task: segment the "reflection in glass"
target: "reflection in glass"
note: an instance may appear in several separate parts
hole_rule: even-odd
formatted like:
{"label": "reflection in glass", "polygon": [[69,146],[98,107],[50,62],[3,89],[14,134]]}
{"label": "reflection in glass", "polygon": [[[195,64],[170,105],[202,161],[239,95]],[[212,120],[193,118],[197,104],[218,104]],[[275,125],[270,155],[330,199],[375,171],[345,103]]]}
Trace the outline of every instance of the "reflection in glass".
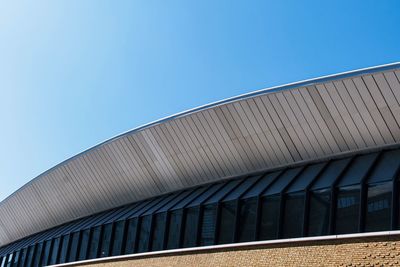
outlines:
{"label": "reflection in glass", "polygon": [[119,221],[115,223],[114,236],[113,241],[113,245],[111,255],[114,256],[121,255],[122,251],[122,246],[124,239],[125,221],[123,220],[124,221]]}
{"label": "reflection in glass", "polygon": [[202,217],[201,230],[200,245],[204,246],[207,245],[213,245],[214,243],[215,224],[216,222],[216,205],[212,204],[213,205],[208,205],[204,207]]}
{"label": "reflection in glass", "polygon": [[255,239],[256,218],[257,212],[257,199],[255,198],[252,198],[241,201],[240,210],[239,222],[238,227],[238,240],[239,242],[243,242],[254,241]]}
{"label": "reflection in glass", "polygon": [[268,196],[270,197],[265,197],[262,201],[261,213],[260,232],[260,240],[265,240],[274,239],[278,237],[279,210],[280,210],[280,196]]}
{"label": "reflection in glass", "polygon": [[331,199],[331,191],[328,189],[325,189],[316,191],[310,193],[310,202],[308,226],[308,235],[311,236],[325,235],[329,234],[330,205]]}
{"label": "reflection in glass", "polygon": [[89,242],[90,229],[85,229],[87,230],[83,230],[81,236],[82,236],[81,239],[79,251],[79,260],[85,260],[87,255],[88,246]]}
{"label": "reflection in glass", "polygon": [[230,201],[221,204],[219,230],[218,239],[218,243],[221,244],[229,243],[233,242],[234,231],[235,225],[236,205],[236,201]]}
{"label": "reflection in glass", "polygon": [[169,226],[167,242],[167,249],[174,249],[179,247],[180,238],[180,234],[182,219],[183,210],[176,210],[170,213]]}
{"label": "reflection in glass", "polygon": [[366,208],[366,218],[365,231],[368,232],[379,231],[390,230],[391,220],[391,209],[392,187],[392,182],[387,182],[382,184],[368,185],[368,198]]}
{"label": "reflection in glass", "polygon": [[337,195],[335,227],[335,234],[341,234],[354,233],[358,232],[359,221],[360,191],[360,185],[351,186],[340,188]]}
{"label": "reflection in glass", "polygon": [[98,251],[98,247],[100,239],[101,227],[102,226],[98,226],[94,228],[93,227],[89,245],[88,259],[92,259],[97,257]]}
{"label": "reflection in glass", "polygon": [[196,246],[198,223],[199,209],[198,207],[194,207],[192,208],[188,208],[186,211],[185,227],[184,234],[183,243],[183,247],[191,247]]}
{"label": "reflection in glass", "polygon": [[299,193],[287,194],[285,201],[285,205],[283,221],[283,232],[282,234],[283,238],[290,238],[301,237],[303,232],[304,210],[304,193],[303,192]]}
{"label": "reflection in glass", "polygon": [[152,243],[152,251],[155,251],[163,249],[164,241],[165,226],[166,220],[166,214],[164,211],[163,213],[159,213],[155,215],[154,220]]}
{"label": "reflection in glass", "polygon": [[128,229],[126,239],[125,250],[125,254],[132,254],[134,251],[136,244],[137,226],[137,218],[133,218],[128,221]]}
{"label": "reflection in glass", "polygon": [[101,244],[100,257],[105,257],[109,256],[110,246],[112,231],[112,223],[110,223],[103,226],[102,236],[101,240]]}
{"label": "reflection in glass", "polygon": [[148,251],[149,239],[150,230],[151,222],[151,215],[146,216],[142,217],[141,218],[140,229],[139,236],[139,240],[137,252],[144,252]]}

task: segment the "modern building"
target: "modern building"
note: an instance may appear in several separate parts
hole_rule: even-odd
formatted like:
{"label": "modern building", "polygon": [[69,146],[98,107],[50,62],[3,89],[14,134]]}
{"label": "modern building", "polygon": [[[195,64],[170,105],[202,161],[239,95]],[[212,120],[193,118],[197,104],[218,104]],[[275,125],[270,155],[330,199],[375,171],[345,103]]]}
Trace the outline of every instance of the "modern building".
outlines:
{"label": "modern building", "polygon": [[128,266],[228,266],[268,264],[273,266],[326,265],[341,266],[363,264],[400,265],[399,173],[400,167],[400,62],[300,82],[258,91],[207,105],[151,123],[110,139],[63,162],[35,178],[0,203],[0,266],[29,266],[90,264]]}

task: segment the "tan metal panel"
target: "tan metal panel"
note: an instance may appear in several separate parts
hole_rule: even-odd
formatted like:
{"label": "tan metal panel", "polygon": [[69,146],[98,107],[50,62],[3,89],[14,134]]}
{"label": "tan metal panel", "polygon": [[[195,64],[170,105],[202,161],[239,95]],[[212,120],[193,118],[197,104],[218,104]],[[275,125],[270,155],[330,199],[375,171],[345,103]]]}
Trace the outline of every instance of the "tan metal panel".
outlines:
{"label": "tan metal panel", "polygon": [[[282,96],[280,102],[291,108],[289,112],[291,117],[293,117],[293,123],[297,122],[302,128],[304,133],[307,137],[315,153],[314,157],[320,156],[327,153],[331,153],[329,146],[323,147],[326,141],[315,133],[311,126],[306,119],[303,111],[298,105],[294,98],[292,93],[289,91],[285,91],[287,92],[282,92]],[[327,149],[327,151],[323,150]]]}
{"label": "tan metal panel", "polygon": [[394,141],[393,137],[375,102],[374,101],[363,80],[359,77],[354,77],[353,80],[354,84],[360,95],[364,103],[375,123],[384,140],[385,143],[393,143]]}
{"label": "tan metal panel", "polygon": [[335,153],[347,148],[344,147],[344,140],[342,134],[337,126],[334,121],[332,116],[329,112],[327,107],[320,94],[317,90],[315,86],[311,86],[299,89],[301,94],[315,118],[326,137],[330,139],[330,143],[332,148]]}
{"label": "tan metal panel", "polygon": [[185,172],[182,177],[187,176],[190,182],[190,183],[194,183],[196,179],[195,177],[199,175],[195,168],[196,163],[193,162],[191,157],[188,154],[187,148],[185,146],[182,142],[182,138],[183,139],[181,135],[180,130],[173,121],[172,121],[167,124],[166,125],[166,129],[173,143],[171,145],[176,147],[179,151],[179,153],[173,156],[174,161],[179,162],[181,167],[184,171]]}
{"label": "tan metal panel", "polygon": [[246,151],[245,147],[241,142],[241,141],[237,139],[236,135],[231,126],[223,111],[219,108],[218,107],[214,110],[218,119],[221,123],[223,127],[222,126],[222,131],[228,136],[224,138],[226,138],[231,142],[233,147],[236,149],[241,157],[246,159],[245,162],[247,162],[250,167],[250,169],[252,169],[256,168],[254,157],[253,153],[249,153],[252,151]]}
{"label": "tan metal panel", "polygon": [[[215,114],[213,114],[208,110],[201,112],[207,123],[212,131],[210,133],[213,137],[212,139],[218,150],[219,146],[223,152],[223,157],[226,157],[230,166],[228,170],[230,174],[240,173],[244,171],[242,168],[241,163],[243,162],[240,158],[236,151],[237,150],[231,150],[231,146],[228,145],[226,141],[222,136],[219,129],[223,126],[221,124],[217,125],[215,121],[219,121]],[[215,117],[211,116],[214,115]]]}
{"label": "tan metal panel", "polygon": [[385,78],[389,85],[389,86],[391,89],[396,98],[398,105],[400,102],[400,85],[399,81],[396,76],[394,72],[390,71],[391,72],[387,72],[383,73]]}
{"label": "tan metal panel", "polygon": [[[281,153],[281,151],[275,146],[271,145],[271,142],[273,142],[273,138],[269,139],[265,134],[260,124],[261,122],[265,127],[265,122],[261,119],[260,118],[260,114],[257,108],[256,112],[257,114],[253,113],[252,109],[251,109],[247,100],[240,101],[240,103],[243,113],[245,115],[246,115],[249,120],[251,124],[251,127],[254,129],[253,134],[257,136],[262,144],[263,144],[265,151],[267,152],[270,159],[270,163],[268,164],[278,165],[282,163],[278,157],[277,153]],[[255,105],[254,103],[253,101],[253,105]]]}
{"label": "tan metal panel", "polygon": [[[276,126],[276,124],[273,120],[269,113],[267,108],[262,100],[261,96],[253,99],[254,101],[256,106],[260,112],[269,132],[271,132],[271,134],[282,152],[283,157],[286,159],[286,162],[290,162],[294,161],[296,156],[297,156],[295,149],[291,150],[291,152],[289,151],[290,149],[285,141],[280,134]],[[293,145],[292,143],[288,145]],[[292,154],[292,153],[296,155],[294,156]]]}
{"label": "tan metal panel", "polygon": [[[179,145],[182,147],[183,151],[182,157],[186,158],[187,164],[183,166],[186,173],[192,173],[193,179],[190,179],[195,182],[199,182],[201,177],[205,175],[200,165],[202,161],[198,160],[195,154],[196,149],[189,139],[188,141],[186,134],[186,131],[184,127],[179,127],[181,120],[178,119],[171,121],[171,128],[174,132],[176,136],[179,141]],[[187,174],[182,174],[181,178],[189,175]]]}
{"label": "tan metal panel", "polygon": [[290,136],[290,139],[293,143],[296,149],[299,153],[302,160],[310,158],[310,153],[303,143],[303,142],[296,131],[291,124],[284,110],[276,97],[276,94],[272,94],[268,95],[263,99],[271,101],[266,103],[272,107],[273,107],[274,112],[273,110],[272,114],[275,113],[275,117],[282,123],[282,128],[278,128],[282,135],[282,130]]}
{"label": "tan metal panel", "polygon": [[125,175],[121,168],[117,168],[118,165],[112,164],[113,160],[107,152],[107,147],[109,146],[107,143],[103,149],[98,151],[98,156],[101,160],[99,163],[104,167],[106,175],[104,178],[105,180],[106,178],[111,185],[109,189],[110,193],[117,191],[121,193],[118,196],[114,195],[115,204],[116,203],[120,204],[119,205],[127,203],[133,201],[129,193],[129,187],[122,182],[121,178]]}
{"label": "tan metal panel", "polygon": [[132,155],[132,151],[130,149],[130,144],[127,138],[121,138],[114,143],[118,149],[115,149],[115,153],[119,156],[120,161],[122,161],[131,175],[132,175],[130,181],[143,190],[137,193],[137,197],[141,195],[139,194],[150,195],[155,193],[155,188],[149,185],[143,180],[147,178],[148,174],[136,161]]}
{"label": "tan metal panel", "polygon": [[307,152],[309,156],[307,156],[312,158],[317,156],[317,152],[315,152],[320,150],[320,148],[315,149],[311,143],[312,143],[311,138],[314,136],[308,136],[305,132],[305,130],[302,123],[300,123],[296,116],[293,112],[292,108],[288,103],[283,93],[279,92],[274,94],[280,105],[284,111],[288,119],[291,126],[296,132],[298,136],[301,140],[303,145]]}
{"label": "tan metal panel", "polygon": [[367,145],[366,144],[359,131],[351,116],[348,111],[335,86],[333,83],[326,83],[325,86],[336,107],[348,130],[351,134],[357,146],[357,148],[365,147]]}
{"label": "tan metal panel", "polygon": [[203,158],[198,151],[193,140],[195,138],[190,135],[186,125],[184,119],[180,119],[173,121],[176,123],[176,127],[180,130],[182,136],[185,140],[187,145],[188,153],[191,158],[193,163],[199,174],[198,181],[199,182],[201,182],[205,181],[205,177],[212,175],[212,171],[209,167],[208,164],[204,164],[207,162],[208,158]]}
{"label": "tan metal panel", "polygon": [[[251,137],[251,144],[254,144],[254,146],[258,151],[262,161],[261,164],[265,167],[270,166],[272,161],[270,156],[266,147],[264,147],[268,144],[265,142],[261,142],[260,138],[255,131],[249,118],[245,113],[242,107],[240,102],[235,102],[237,103],[233,103],[233,108],[235,111],[237,115],[240,120],[240,124],[244,126],[249,137]],[[252,120],[254,124],[255,119],[253,117]]]}
{"label": "tan metal panel", "polygon": [[371,146],[375,145],[374,141],[372,137],[361,116],[360,115],[358,110],[354,104],[349,94],[342,81],[335,81],[334,84],[341,99],[346,107],[349,114],[357,128],[367,146]]}
{"label": "tan metal panel", "polygon": [[228,123],[231,125],[232,129],[235,129],[236,137],[241,144],[245,150],[251,151],[253,156],[252,159],[257,169],[262,168],[264,163],[259,160],[263,157],[262,156],[251,138],[246,138],[249,134],[245,126],[238,115],[238,114],[233,105],[234,104],[228,104],[221,109],[225,112],[224,113],[228,119]]}
{"label": "tan metal panel", "polygon": [[[323,133],[321,129],[315,120],[314,116],[313,116],[298,89],[295,89],[290,91],[284,92],[285,95],[289,101],[290,105],[293,107],[295,114],[299,113],[304,119],[308,124],[310,129],[313,133],[319,144],[324,154],[329,154],[334,151],[329,144],[327,137]],[[334,141],[333,137],[330,138]],[[334,147],[338,149],[335,145]]]}
{"label": "tan metal panel", "polygon": [[378,87],[375,81],[371,75],[366,75],[362,77],[362,78],[373,99],[381,113],[387,125],[390,130],[392,135],[396,141],[400,141],[400,129],[395,118],[393,114],[387,105],[386,101],[384,99],[381,91]]}
{"label": "tan metal panel", "polygon": [[352,79],[347,79],[343,81],[345,88],[347,89],[348,97],[351,98],[354,103],[354,107],[360,115],[362,119],[364,122],[365,126],[368,130],[369,134],[373,140],[374,144],[381,145],[385,144],[385,142],[378,129],[370,113],[362,99]]}
{"label": "tan metal panel", "polygon": [[123,179],[124,177],[125,183],[129,185],[131,197],[135,199],[140,199],[145,198],[146,195],[151,194],[151,192],[144,184],[141,179],[132,179],[135,177],[144,177],[143,173],[140,172],[140,170],[132,166],[133,164],[129,162],[128,156],[126,155],[126,151],[120,148],[121,144],[121,139],[117,142],[113,142],[109,147],[109,152],[113,154],[115,160],[119,165],[124,174]]}
{"label": "tan metal panel", "polygon": [[[287,147],[286,148],[293,159],[294,161],[298,161],[303,159],[297,148],[295,144],[292,140],[287,130],[282,123],[280,118],[277,114],[272,104],[267,96],[268,95],[261,95],[260,98],[264,107],[264,109],[267,110],[268,117],[267,115],[266,118],[270,118],[270,122],[266,122],[274,129],[276,129],[276,133],[274,130],[272,132],[280,137],[280,138],[283,142],[283,148]],[[261,104],[260,107],[262,106]]]}
{"label": "tan metal panel", "polygon": [[273,163],[277,166],[286,162],[284,155],[271,131],[265,121],[257,105],[253,99],[248,99],[241,102],[243,108],[246,113],[247,114],[251,113],[254,117],[255,121],[253,125],[256,133],[264,137],[260,137],[264,142],[268,142],[269,146],[273,152],[275,158]]}
{"label": "tan metal panel", "polygon": [[157,143],[165,157],[168,161],[169,163],[176,173],[178,177],[190,176],[189,172],[187,170],[179,160],[175,160],[175,158],[171,147],[168,142],[166,142],[161,138],[165,136],[163,134],[159,135],[158,131],[162,131],[157,127],[159,129],[152,128],[148,130],[150,130],[155,142]]}
{"label": "tan metal panel", "polygon": [[217,146],[215,139],[213,138],[213,134],[208,125],[201,111],[200,113],[193,114],[192,118],[203,139],[205,142],[205,146],[212,152],[218,163],[222,172],[222,175],[226,176],[229,175],[229,170],[231,167],[231,165],[228,160],[224,157],[220,147],[219,144],[217,149],[216,144]]}
{"label": "tan metal panel", "polygon": [[[112,194],[111,190],[109,189],[113,187],[113,184],[110,178],[111,174],[108,169],[107,169],[103,160],[101,157],[99,150],[95,150],[88,158],[93,167],[97,172],[97,181],[99,181],[106,186],[103,188],[109,197],[109,201],[112,203],[116,203],[117,201],[115,194]],[[102,207],[104,203],[99,203],[100,207]]]}
{"label": "tan metal panel", "polygon": [[[214,167],[214,162],[212,159],[211,155],[207,155],[202,148],[199,141],[197,137],[198,132],[196,130],[195,126],[194,126],[189,118],[185,117],[186,118],[182,118],[183,124],[190,137],[190,138],[194,145],[196,149],[195,150],[197,155],[199,155],[199,158],[203,159],[207,170],[210,171],[212,177],[219,175],[217,171],[217,169],[215,165]],[[203,178],[206,179],[206,177]]]}
{"label": "tan metal panel", "polygon": [[[322,100],[325,104],[327,109],[331,115],[331,119],[338,129],[337,134],[342,136],[342,141],[337,143],[342,151],[344,151],[348,149],[352,150],[357,148],[355,141],[338,110],[324,84],[315,85],[320,95]],[[329,139],[328,142],[330,144]]]}

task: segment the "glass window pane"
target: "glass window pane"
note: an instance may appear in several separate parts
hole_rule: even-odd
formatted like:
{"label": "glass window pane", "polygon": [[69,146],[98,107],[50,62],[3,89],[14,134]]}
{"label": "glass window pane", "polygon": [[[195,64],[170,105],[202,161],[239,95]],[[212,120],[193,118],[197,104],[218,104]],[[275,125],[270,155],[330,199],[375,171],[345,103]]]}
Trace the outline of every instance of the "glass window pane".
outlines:
{"label": "glass window pane", "polygon": [[164,213],[159,213],[155,215],[153,219],[154,221],[153,225],[152,244],[152,251],[162,250],[164,245],[165,226],[166,222],[166,212],[162,212]]}
{"label": "glass window pane", "polygon": [[101,240],[101,244],[100,257],[105,257],[109,256],[110,250],[110,246],[112,231],[112,224],[110,223],[108,224],[103,226],[102,236]]}
{"label": "glass window pane", "polygon": [[333,184],[339,176],[348,165],[351,161],[352,158],[344,158],[346,159],[334,160],[332,162],[328,163],[328,165],[319,176],[317,180],[314,183],[311,188],[313,190],[317,190],[325,188],[327,188],[333,185]]}
{"label": "glass window pane", "polygon": [[325,162],[323,163],[313,164],[305,167],[305,168],[302,172],[296,179],[289,187],[286,191],[286,193],[291,193],[303,190],[305,190],[308,185],[316,178],[324,167],[325,167],[326,163]]}
{"label": "glass window pane", "polygon": [[122,246],[124,241],[125,229],[125,222],[127,221],[117,221],[119,222],[115,223],[114,236],[112,252],[112,256],[122,255]]}
{"label": "glass window pane", "polygon": [[41,265],[48,265],[48,262],[51,250],[51,245],[52,241],[51,240],[47,240],[45,243],[45,245],[42,258],[41,261]]}
{"label": "glass window pane", "polygon": [[358,156],[356,156],[354,160],[350,163],[350,165],[343,175],[339,182],[338,186],[341,187],[353,185],[360,184],[361,181],[365,176],[376,160],[378,156],[378,153],[373,153],[364,155]]}
{"label": "glass window pane", "polygon": [[194,190],[187,190],[181,193],[175,198],[157,211],[160,212],[165,212],[170,210],[174,208],[179,202],[183,201],[190,196],[193,191]]}
{"label": "glass window pane", "polygon": [[218,191],[222,189],[225,184],[226,183],[219,183],[212,185],[205,190],[200,196],[195,199],[189,204],[186,206],[187,208],[191,207],[195,207],[200,205],[201,204],[202,204],[214,194]]}
{"label": "glass window pane", "polygon": [[69,255],[68,260],[68,262],[72,262],[77,260],[78,249],[80,234],[80,232],[76,232],[72,234],[72,238],[71,242]]}
{"label": "glass window pane", "polygon": [[276,178],[280,175],[281,171],[277,171],[275,172],[266,174],[263,178],[258,181],[256,181],[258,182],[241,197],[243,198],[248,198],[255,197],[262,193],[268,186],[274,182]]}
{"label": "glass window pane", "polygon": [[142,217],[141,218],[140,229],[139,236],[139,240],[137,252],[147,252],[148,250],[149,242],[149,238],[151,222],[151,215],[146,216]]}
{"label": "glass window pane", "polygon": [[237,201],[230,201],[221,204],[220,215],[219,225],[218,242],[220,244],[231,243],[233,242],[235,227],[236,206]]}
{"label": "glass window pane", "polygon": [[178,203],[173,207],[174,211],[176,209],[181,209],[185,207],[190,203],[197,199],[202,194],[207,190],[208,190],[209,187],[201,187],[194,190],[193,191],[190,195]]}
{"label": "glass window pane", "polygon": [[60,245],[60,237],[53,239],[52,251],[51,252],[51,257],[49,263],[49,265],[53,265],[57,263],[58,256]]}
{"label": "glass window pane", "polygon": [[325,235],[329,234],[330,207],[331,201],[331,190],[318,190],[320,191],[315,191],[310,194],[310,202],[308,226],[308,236],[314,236]]}
{"label": "glass window pane", "polygon": [[237,186],[243,181],[238,179],[237,179],[235,180],[234,180],[224,183],[224,186],[218,191],[208,199],[204,202],[205,205],[212,204],[216,203],[226,196],[228,194]]}
{"label": "glass window pane", "polygon": [[261,213],[260,232],[260,240],[265,240],[274,239],[278,237],[278,225],[279,221],[280,203],[280,196],[271,196],[270,197],[266,197],[262,199]]}
{"label": "glass window pane", "polygon": [[192,247],[196,246],[198,229],[199,212],[199,208],[198,207],[194,207],[186,210],[185,227],[183,241],[183,247]]}
{"label": "glass window pane", "polygon": [[282,238],[290,238],[301,237],[303,232],[304,210],[304,193],[303,192],[299,193],[295,193],[286,195],[283,221],[283,229]]}
{"label": "glass window pane", "polygon": [[162,200],[142,214],[142,216],[145,216],[153,214],[157,211],[164,207],[165,206],[179,196],[180,193],[174,193],[176,194],[171,194],[160,198],[162,199]]}
{"label": "glass window pane", "polygon": [[240,208],[240,212],[238,228],[238,240],[239,242],[243,242],[254,241],[255,239],[256,218],[257,212],[257,199],[255,198],[249,198],[251,199],[242,200],[241,203]]}
{"label": "glass window pane", "polygon": [[25,266],[32,266],[34,253],[35,251],[35,246],[30,246],[28,250],[28,256],[27,254],[26,262]]}
{"label": "glass window pane", "polygon": [[222,201],[230,201],[235,200],[241,196],[258,181],[261,176],[251,176],[253,177],[248,177],[243,179],[243,181],[239,186],[234,189],[227,195],[226,195]]}
{"label": "glass window pane", "polygon": [[336,234],[341,234],[354,233],[358,232],[359,221],[359,217],[360,187],[358,186],[352,186],[348,187],[340,188],[337,195],[335,229]]}
{"label": "glass window pane", "polygon": [[27,248],[25,248],[21,250],[21,253],[19,263],[20,266],[24,266],[27,254]]}
{"label": "glass window pane", "polygon": [[33,264],[32,266],[37,267],[39,266],[40,260],[42,255],[43,243],[38,243],[36,246],[36,250],[34,255]]}
{"label": "glass window pane", "polygon": [[82,231],[81,235],[81,239],[79,253],[79,260],[83,260],[87,259],[87,254],[89,242],[90,233],[90,229],[86,229]]}
{"label": "glass window pane", "polygon": [[12,253],[8,255],[7,258],[6,266],[9,267],[11,267],[12,259],[13,261],[13,254]]}
{"label": "glass window pane", "polygon": [[69,235],[64,235],[62,238],[62,242],[60,255],[59,258],[59,263],[65,263],[67,259],[68,250],[70,237]]}
{"label": "glass window pane", "polygon": [[294,168],[286,170],[282,173],[266,191],[263,195],[274,195],[280,193],[292,180],[296,178],[298,174],[302,171],[303,167],[296,167],[298,168]]}
{"label": "glass window pane", "polygon": [[204,206],[202,217],[201,229],[200,244],[203,246],[209,245],[213,245],[214,243],[214,237],[216,221],[216,212],[217,214],[216,206],[217,205],[214,204],[210,205]]}
{"label": "glass window pane", "polygon": [[374,183],[378,182],[389,181],[393,179],[399,167],[400,161],[400,149],[395,149],[397,150],[391,150],[384,152],[383,153],[379,159],[379,160],[371,173],[369,177],[369,183]]}
{"label": "glass window pane", "polygon": [[180,238],[180,234],[182,222],[182,217],[183,211],[181,210],[176,210],[170,213],[169,224],[168,234],[167,241],[167,249],[171,249],[178,248],[179,246]]}
{"label": "glass window pane", "polygon": [[101,226],[96,226],[98,227],[92,228],[92,231],[89,244],[89,246],[88,259],[92,259],[97,258],[98,253],[98,249],[100,238],[101,230]]}
{"label": "glass window pane", "polygon": [[22,251],[18,251],[14,253],[13,261],[12,266],[18,266],[19,262],[20,254],[21,254],[20,252]]}
{"label": "glass window pane", "polygon": [[366,220],[365,231],[368,232],[379,231],[390,230],[391,222],[391,210],[392,188],[392,182],[388,182],[383,184],[371,185],[368,186],[368,195],[366,216]]}
{"label": "glass window pane", "polygon": [[137,218],[133,218],[128,221],[128,227],[126,240],[125,249],[125,254],[132,254],[134,251],[136,245],[137,227]]}

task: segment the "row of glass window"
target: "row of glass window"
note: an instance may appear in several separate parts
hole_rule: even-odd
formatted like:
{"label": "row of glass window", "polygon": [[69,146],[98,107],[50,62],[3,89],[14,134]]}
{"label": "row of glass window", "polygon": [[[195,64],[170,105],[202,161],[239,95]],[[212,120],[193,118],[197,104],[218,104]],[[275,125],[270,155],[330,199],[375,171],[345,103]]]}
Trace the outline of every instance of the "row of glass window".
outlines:
{"label": "row of glass window", "polygon": [[390,150],[383,153],[374,153],[287,169],[200,187],[141,202],[125,207],[77,221],[68,225],[50,230],[29,241],[34,244],[26,246],[16,244],[1,259],[1,267],[7,266],[39,266],[112,256],[162,250],[250,241],[363,232],[369,232],[398,229],[398,175],[400,159],[400,150]]}

